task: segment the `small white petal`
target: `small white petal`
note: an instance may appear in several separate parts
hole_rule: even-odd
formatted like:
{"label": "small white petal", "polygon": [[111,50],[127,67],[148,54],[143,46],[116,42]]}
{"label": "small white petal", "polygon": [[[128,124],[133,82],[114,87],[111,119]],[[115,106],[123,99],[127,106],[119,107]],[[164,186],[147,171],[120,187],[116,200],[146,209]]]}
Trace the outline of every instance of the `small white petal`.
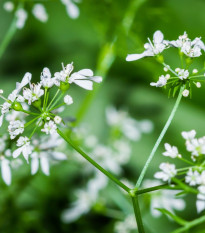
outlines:
{"label": "small white petal", "polygon": [[68,2],[66,8],[68,15],[73,19],[74,19],[78,18],[80,13],[78,7],[74,4],[72,2]]}
{"label": "small white petal", "polygon": [[1,162],[1,169],[2,177],[4,181],[7,185],[10,185],[11,183],[11,170],[9,165],[9,161],[7,159],[3,159]]}
{"label": "small white petal", "polygon": [[92,81],[86,80],[74,80],[74,83],[79,86],[87,90],[92,90],[93,89],[93,85]]}
{"label": "small white petal", "polygon": [[39,160],[37,156],[36,156],[32,158],[31,163],[31,174],[33,175],[37,173],[39,166]]}
{"label": "small white petal", "polygon": [[16,149],[13,153],[13,157],[16,158],[21,154],[23,149],[22,148],[21,146],[20,148]]}
{"label": "small white petal", "polygon": [[49,171],[49,162],[47,157],[46,156],[42,156],[40,159],[40,162],[43,173],[48,176],[50,172]]}
{"label": "small white petal", "polygon": [[93,76],[93,71],[89,69],[83,69],[77,72],[77,73],[81,75],[86,76],[88,77]]}
{"label": "small white petal", "polygon": [[155,32],[153,36],[153,40],[154,44],[161,43],[162,43],[162,42],[164,38],[164,36],[162,32],[158,30],[158,31]]}
{"label": "small white petal", "polygon": [[127,55],[126,60],[127,61],[133,61],[138,60],[146,56],[144,55],[146,54],[142,53],[140,54],[131,54]]}

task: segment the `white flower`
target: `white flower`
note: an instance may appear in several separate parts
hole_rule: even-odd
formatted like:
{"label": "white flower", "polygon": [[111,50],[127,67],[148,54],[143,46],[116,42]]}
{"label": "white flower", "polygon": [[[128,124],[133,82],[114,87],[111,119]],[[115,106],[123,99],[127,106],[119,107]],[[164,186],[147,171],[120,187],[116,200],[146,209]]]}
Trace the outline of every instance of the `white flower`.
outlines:
{"label": "white flower", "polygon": [[22,136],[18,139],[17,144],[18,147],[20,147],[13,152],[13,157],[16,158],[22,153],[27,162],[28,162],[28,156],[32,153],[32,149],[33,149],[31,145],[30,146],[30,142],[29,138],[25,137],[22,137]]}
{"label": "white flower", "polygon": [[179,157],[180,159],[181,156],[178,152],[178,151],[177,147],[173,146],[169,145],[171,144],[165,143],[165,146],[164,144],[166,151],[162,153],[164,154],[162,155],[167,156],[173,158]]}
{"label": "white flower", "polygon": [[185,177],[186,184],[187,182],[190,186],[194,186],[200,183],[200,175],[198,171],[194,171],[191,169],[190,168]]}
{"label": "white flower", "polygon": [[61,1],[66,7],[67,14],[73,19],[75,19],[79,17],[80,11],[79,13],[79,8],[71,1],[73,0],[61,0]]}
{"label": "white flower", "polygon": [[191,152],[194,160],[194,156],[199,156],[201,154],[205,154],[205,137],[202,138],[189,140],[190,141],[186,141],[186,147],[187,151]]}
{"label": "white flower", "polygon": [[163,75],[162,74],[159,78],[159,79],[156,83],[152,82],[150,84],[151,86],[162,87],[166,85],[167,83],[167,78]]}
{"label": "white flower", "polygon": [[28,88],[24,88],[23,93],[24,98],[27,100],[28,100],[28,104],[31,105],[31,103],[37,100],[44,94],[44,90],[41,89],[41,84],[39,83],[37,84],[32,84],[30,85],[30,89]]}
{"label": "white flower", "polygon": [[182,93],[182,94],[184,97],[188,97],[189,95],[189,90],[185,89]]}
{"label": "white flower", "polygon": [[48,18],[48,16],[44,6],[41,4],[35,4],[33,8],[32,12],[35,17],[42,22],[47,22]]}
{"label": "white flower", "polygon": [[41,131],[46,133],[47,134],[51,134],[51,135],[56,133],[57,126],[56,125],[54,122],[55,121],[50,120],[47,124],[46,122],[43,129],[41,129]]}
{"label": "white flower", "polygon": [[98,83],[102,82],[102,77],[97,76],[93,76],[93,71],[89,69],[83,69],[79,71],[72,74],[71,73],[74,67],[73,68],[73,63],[69,64],[65,67],[62,63],[63,69],[63,70],[54,74],[55,78],[55,85],[60,86],[60,81],[65,82],[70,83],[68,84],[74,83],[79,86],[83,88],[88,90],[92,90],[93,88],[93,82],[97,82]]}
{"label": "white flower", "polygon": [[24,125],[21,121],[17,120],[18,121],[11,121],[8,127],[9,135],[10,133],[10,138],[13,139],[20,134],[22,134],[24,131]]}
{"label": "white flower", "polygon": [[161,163],[159,167],[162,171],[158,172],[155,173],[154,177],[158,179],[162,179],[164,181],[170,181],[172,177],[174,177],[177,173],[176,169],[174,164],[165,163]]}
{"label": "white flower", "polygon": [[196,131],[194,130],[190,130],[192,131],[186,131],[188,132],[184,131],[181,133],[183,138],[186,140],[190,140],[194,139],[196,135]]}
{"label": "white flower", "polygon": [[55,116],[54,121],[56,124],[60,124],[62,120],[63,119],[59,116]]}
{"label": "white flower", "polygon": [[190,57],[199,57],[201,54],[201,50],[205,50],[205,48],[204,44],[201,40],[200,38],[195,38],[192,42],[188,37],[188,36],[186,32],[184,32],[184,35],[180,36],[179,37],[176,41],[173,41],[167,42],[171,45],[175,47],[180,48],[181,52],[182,52],[186,55]]}
{"label": "white flower", "polygon": [[179,69],[178,73],[177,71],[179,79],[184,80],[182,79],[187,79],[189,76],[189,71],[184,69]]}
{"label": "white flower", "polygon": [[18,29],[22,29],[24,26],[28,16],[27,12],[22,8],[21,8],[17,10],[15,14],[17,19],[16,24],[16,26]]}
{"label": "white flower", "polygon": [[45,67],[42,72],[41,75],[41,80],[40,84],[41,83],[43,87],[48,88],[50,88],[54,85],[55,81],[56,80],[51,77],[51,73],[49,69],[46,67]]}
{"label": "white flower", "polygon": [[164,37],[161,31],[160,32],[159,30],[155,32],[153,36],[153,43],[150,41],[144,45],[145,51],[143,53],[139,54],[133,54],[129,55],[126,57],[126,61],[132,61],[140,59],[144,57],[150,56],[154,56],[161,53],[167,46],[167,44],[165,40],[164,42]]}
{"label": "white flower", "polygon": [[92,70],[88,69],[83,69],[75,73],[73,73],[69,79],[69,84],[74,83],[79,86],[87,90],[92,90],[93,88],[93,82],[99,83],[102,82],[102,77],[96,76],[92,76],[94,75]]}
{"label": "white flower", "polygon": [[64,98],[64,102],[66,105],[70,105],[73,104],[73,100],[71,96],[70,95],[66,95]]}
{"label": "white flower", "polygon": [[5,10],[9,12],[13,11],[14,7],[14,6],[13,2],[9,1],[5,2],[3,6]]}

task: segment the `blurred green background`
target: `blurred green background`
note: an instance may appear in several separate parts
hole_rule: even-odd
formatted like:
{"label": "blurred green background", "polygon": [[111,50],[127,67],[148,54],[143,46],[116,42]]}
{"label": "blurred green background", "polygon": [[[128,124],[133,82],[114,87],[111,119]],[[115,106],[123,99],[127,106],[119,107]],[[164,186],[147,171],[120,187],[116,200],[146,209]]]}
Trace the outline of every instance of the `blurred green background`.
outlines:
{"label": "blurred green background", "polygon": [[[104,136],[105,118],[105,107],[111,105],[127,109],[133,118],[140,119],[151,119],[154,124],[154,130],[152,134],[144,136],[140,142],[135,144],[131,161],[125,168],[124,176],[135,182],[156,140],[168,117],[174,104],[175,99],[168,99],[166,90],[150,87],[150,82],[156,81],[162,72],[162,67],[151,58],[128,63],[125,59],[128,53],[143,52],[143,44],[147,41],[147,37],[151,38],[156,30],[160,30],[164,33],[165,39],[173,40],[186,31],[191,39],[199,37],[205,38],[205,0],[136,0],[138,5],[132,26],[128,33],[122,26],[122,21],[132,1],[116,0],[83,0],[79,3],[80,17],[75,20],[70,19],[66,13],[65,8],[60,1],[43,1],[49,16],[49,21],[45,24],[38,21],[30,14],[24,28],[17,31],[8,47],[0,60],[0,88],[9,93],[15,86],[15,82],[21,80],[25,72],[31,72],[34,80],[38,81],[43,67],[49,67],[52,73],[61,70],[61,62],[66,63],[74,62],[75,70],[86,68],[95,70],[99,62],[99,56],[105,46],[109,46],[117,36],[113,55],[114,60],[93,100],[91,105],[82,121],[90,124],[93,132],[103,142],[107,140]],[[19,171],[13,179],[12,185],[8,187],[0,180],[0,232],[11,233],[37,232],[41,233],[72,232],[88,233],[97,232],[113,232],[113,220],[100,214],[94,210],[82,217],[77,222],[70,224],[65,224],[61,222],[60,216],[63,210],[68,207],[73,198],[72,190],[80,178],[78,168],[69,160],[51,168],[51,175],[47,178],[40,172],[34,177],[30,175],[29,167]],[[205,93],[205,88],[203,84],[201,89],[194,88],[192,99],[184,98],[181,103],[177,113],[147,173],[147,178],[153,178],[153,174],[158,170],[159,163],[165,159],[160,155],[164,150],[163,143],[168,142],[179,147],[181,154],[185,153],[184,141],[181,136],[181,131],[187,131],[193,129],[197,130],[197,136],[205,136]],[[152,228],[145,232],[161,233],[170,232],[178,226],[164,217],[155,220],[149,213],[145,213],[144,222]],[[71,92],[75,104],[70,107],[69,116],[75,116],[77,112],[87,95],[87,91],[73,86]],[[0,0],[0,44],[3,39],[12,21],[13,14],[6,12],[3,8],[4,1]],[[194,205],[188,205],[181,216],[187,219],[197,218],[193,195],[187,200]],[[177,55],[173,50],[165,54],[168,63],[175,68],[180,65]],[[195,61],[193,68],[203,66],[204,56]],[[202,226],[190,232],[205,232],[204,227]],[[33,2],[26,1],[28,12]],[[111,184],[112,188],[116,187]]]}

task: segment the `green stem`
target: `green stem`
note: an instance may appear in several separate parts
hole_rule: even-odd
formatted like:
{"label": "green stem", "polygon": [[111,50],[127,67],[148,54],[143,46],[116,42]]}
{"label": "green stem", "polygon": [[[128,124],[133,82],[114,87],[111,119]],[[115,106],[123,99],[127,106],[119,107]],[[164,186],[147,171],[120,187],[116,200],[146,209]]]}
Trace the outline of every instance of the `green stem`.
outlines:
{"label": "green stem", "polygon": [[116,184],[127,192],[129,193],[130,189],[124,184],[115,177],[110,173],[102,167],[96,162],[91,158],[83,151],[68,138],[61,130],[57,129],[58,134],[74,149],[80,154],[90,163],[105,175],[111,180],[116,183]]}
{"label": "green stem", "polygon": [[39,115],[41,114],[30,112],[31,111],[22,110],[21,111],[30,115],[40,116]]}
{"label": "green stem", "polygon": [[47,108],[47,111],[51,105],[59,93],[60,91],[60,89],[58,89],[53,98],[49,104]]}
{"label": "green stem", "polygon": [[133,206],[136,220],[138,228],[139,233],[145,233],[143,224],[141,215],[140,210],[138,198],[136,195],[135,197],[131,197],[132,199]]}
{"label": "green stem", "polygon": [[24,127],[25,129],[27,127],[34,122],[39,118],[40,118],[40,114],[39,116],[33,119],[25,124]]}
{"label": "green stem", "polygon": [[[4,52],[6,49],[12,38],[17,30],[16,23],[16,17],[15,15],[8,30],[0,46],[0,59],[4,53]],[[19,7],[18,5],[17,10],[21,7],[22,7],[22,4],[19,4]]]}
{"label": "green stem", "polygon": [[45,88],[45,91],[43,105],[43,111],[45,111],[46,105],[47,96],[47,92],[48,88]]}
{"label": "green stem", "polygon": [[60,104],[50,109],[49,108],[49,112],[53,111],[53,110],[61,107],[65,105],[65,103],[61,103],[63,104]]}
{"label": "green stem", "polygon": [[187,223],[186,225],[172,232],[173,233],[182,233],[189,230],[191,228],[197,225],[201,224],[205,222],[205,216],[203,216],[199,218]]}
{"label": "green stem", "polygon": [[182,93],[185,87],[183,85],[181,88],[175,104],[171,113],[160,135],[157,140],[150,154],[142,171],[143,172],[141,172],[136,184],[136,187],[139,188],[141,184],[147,170],[150,164],[150,163],[154,156],[156,151],[158,148],[164,136],[172,121],[174,117],[180,102],[182,97]]}
{"label": "green stem", "polygon": [[53,104],[52,104],[49,110],[50,112],[51,110],[50,109],[53,109],[55,106],[63,96],[64,94],[65,93],[61,93],[59,97],[58,95],[58,97]]}

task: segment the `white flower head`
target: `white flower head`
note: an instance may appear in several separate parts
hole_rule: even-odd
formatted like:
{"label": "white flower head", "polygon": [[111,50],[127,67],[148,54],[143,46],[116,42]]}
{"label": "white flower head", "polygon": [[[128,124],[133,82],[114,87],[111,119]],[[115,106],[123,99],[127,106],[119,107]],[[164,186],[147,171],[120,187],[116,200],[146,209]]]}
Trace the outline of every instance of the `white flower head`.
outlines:
{"label": "white flower head", "polygon": [[164,36],[161,31],[159,31],[159,30],[155,32],[153,36],[153,44],[149,39],[149,43],[144,44],[145,50],[143,53],[139,54],[133,54],[129,55],[126,57],[126,61],[132,61],[140,59],[144,57],[154,56],[159,54],[163,52],[163,50],[167,48],[167,43],[168,42],[164,41]]}
{"label": "white flower head", "polygon": [[177,70],[177,71],[179,79],[183,80],[188,78],[189,76],[189,71],[184,69],[181,69]]}
{"label": "white flower head", "polygon": [[181,157],[181,156],[178,152],[178,151],[177,147],[173,146],[169,145],[171,144],[165,143],[165,146],[164,144],[166,151],[162,153],[164,154],[162,155],[167,156],[173,158],[179,157],[180,159]]}
{"label": "white flower head", "polygon": [[51,135],[56,133],[57,126],[56,125],[54,122],[55,121],[50,120],[49,122],[46,122],[43,129],[41,129],[41,131],[46,133],[47,134],[51,134]]}
{"label": "white flower head", "polygon": [[161,163],[159,167],[162,171],[158,172],[155,173],[154,177],[158,179],[162,179],[164,181],[170,181],[172,177],[174,177],[177,173],[176,169],[174,164],[165,163]]}
{"label": "white flower head", "polygon": [[200,183],[200,173],[198,171],[194,171],[191,169],[190,168],[185,177],[186,184],[187,182],[190,186],[194,186]]}
{"label": "white flower head", "polygon": [[195,38],[192,42],[188,37],[187,33],[185,31],[184,34],[177,39],[176,41],[172,41],[168,42],[170,45],[178,48],[186,55],[190,57],[199,57],[201,54],[201,50],[205,50],[205,48],[204,44],[201,40],[200,38]]}
{"label": "white flower head", "polygon": [[30,90],[29,88],[24,88],[23,91],[23,96],[27,101],[28,99],[28,104],[31,105],[31,103],[36,101],[44,94],[44,90],[42,89],[41,88],[41,84],[39,83],[35,84],[31,84],[30,86]]}
{"label": "white flower head", "polygon": [[152,82],[150,84],[151,86],[162,87],[166,85],[167,83],[167,78],[163,75],[162,74],[159,78],[159,79],[156,83]]}
{"label": "white flower head", "polygon": [[64,102],[66,105],[70,105],[73,104],[73,100],[71,96],[70,95],[66,95],[64,98]]}
{"label": "white flower head", "polygon": [[196,135],[196,131],[194,130],[190,130],[192,131],[184,131],[181,133],[183,138],[186,140],[190,140],[194,139]]}
{"label": "white flower head", "polygon": [[195,139],[195,138],[191,140],[187,140],[186,143],[186,147],[187,151],[191,152],[192,154],[192,158],[195,162],[195,156],[198,156],[202,154],[205,154],[205,137],[201,137],[203,138]]}
{"label": "white flower head", "polygon": [[23,122],[22,122],[18,120],[16,121],[11,121],[8,127],[9,135],[10,133],[10,138],[13,139],[20,134],[22,134],[24,131],[24,126]]}
{"label": "white flower head", "polygon": [[18,147],[20,147],[13,152],[13,157],[16,158],[22,153],[27,162],[28,162],[28,158],[29,156],[32,152],[33,147],[30,144],[30,139],[26,137],[22,137],[22,136],[18,139],[17,144]]}
{"label": "white flower head", "polygon": [[32,11],[33,15],[40,21],[43,22],[47,22],[48,18],[48,15],[45,8],[42,4],[35,4]]}

